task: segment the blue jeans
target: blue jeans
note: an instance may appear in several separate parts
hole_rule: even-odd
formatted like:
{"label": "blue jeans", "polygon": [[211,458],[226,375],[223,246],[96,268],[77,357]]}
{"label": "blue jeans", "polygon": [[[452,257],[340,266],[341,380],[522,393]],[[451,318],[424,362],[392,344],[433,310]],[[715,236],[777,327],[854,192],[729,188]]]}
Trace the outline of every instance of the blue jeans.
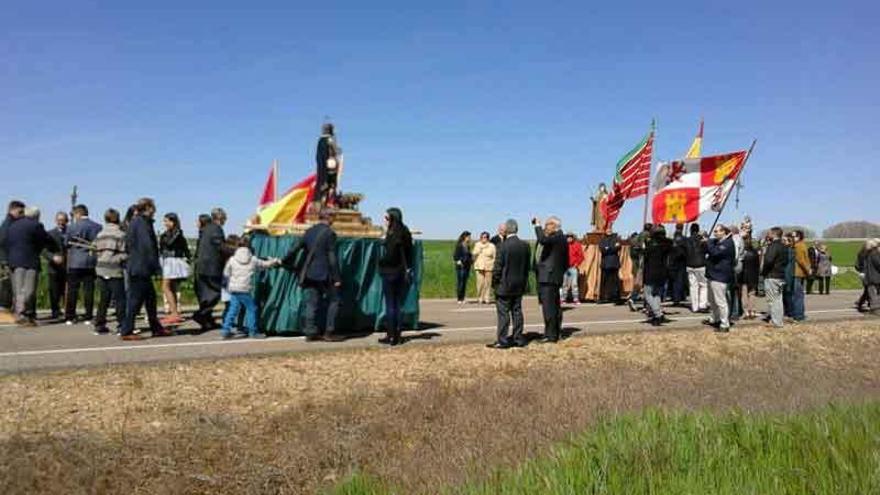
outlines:
{"label": "blue jeans", "polygon": [[796,320],[800,321],[805,319],[805,292],[804,280],[803,278],[795,277],[792,289],[792,293],[791,300],[792,304],[791,313],[791,317]]}
{"label": "blue jeans", "polygon": [[254,336],[258,333],[257,326],[257,305],[250,293],[231,293],[230,306],[224,318],[220,335],[227,336],[231,335],[232,329],[238,317],[239,310],[244,306],[245,314],[244,324],[249,336]]}
{"label": "blue jeans", "polygon": [[466,296],[467,284],[469,276],[470,271],[470,267],[456,267],[457,285],[457,301],[464,301]]}
{"label": "blue jeans", "polygon": [[390,337],[393,334],[398,336],[403,325],[402,318],[402,311],[408,290],[408,286],[404,273],[382,274],[383,288],[383,293],[385,301],[385,309],[386,327]]}

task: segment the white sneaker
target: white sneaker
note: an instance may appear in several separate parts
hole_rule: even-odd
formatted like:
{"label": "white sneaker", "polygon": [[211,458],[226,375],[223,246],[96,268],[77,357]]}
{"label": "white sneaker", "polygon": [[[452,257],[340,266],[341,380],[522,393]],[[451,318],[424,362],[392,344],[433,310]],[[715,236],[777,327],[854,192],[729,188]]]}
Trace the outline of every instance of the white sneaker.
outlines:
{"label": "white sneaker", "polygon": [[71,320],[66,320],[64,325],[71,326],[75,323]]}
{"label": "white sneaker", "polygon": [[92,321],[91,320],[87,320],[82,323],[87,326],[91,326],[92,325]]}

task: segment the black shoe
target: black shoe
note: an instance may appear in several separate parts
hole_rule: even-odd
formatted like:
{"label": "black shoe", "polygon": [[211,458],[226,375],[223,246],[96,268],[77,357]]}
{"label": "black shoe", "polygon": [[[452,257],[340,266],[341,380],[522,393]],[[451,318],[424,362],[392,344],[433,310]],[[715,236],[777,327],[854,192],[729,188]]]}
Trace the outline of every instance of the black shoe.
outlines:
{"label": "black shoe", "polygon": [[523,339],[523,340],[515,341],[512,343],[512,347],[523,348],[527,347],[529,343],[527,340]]}
{"label": "black shoe", "polygon": [[327,332],[329,333],[325,333],[323,338],[325,341],[332,342],[341,342],[345,340],[345,337],[341,335],[335,334],[331,332]]}
{"label": "black shoe", "polygon": [[492,349],[508,349],[512,347],[510,344],[505,343],[495,342],[496,343],[487,344],[486,347]]}
{"label": "black shoe", "polygon": [[702,324],[708,326],[714,327],[716,328],[720,327],[720,322],[715,322],[710,319],[702,320]]}
{"label": "black shoe", "polygon": [[660,323],[672,323],[673,320],[669,319],[664,315],[659,318]]}
{"label": "black shoe", "polygon": [[313,342],[322,341],[323,339],[321,336],[317,335],[307,335],[305,339],[306,342]]}
{"label": "black shoe", "polygon": [[650,320],[650,324],[653,326],[658,327],[662,326],[663,322],[663,319],[661,318],[653,318]]}

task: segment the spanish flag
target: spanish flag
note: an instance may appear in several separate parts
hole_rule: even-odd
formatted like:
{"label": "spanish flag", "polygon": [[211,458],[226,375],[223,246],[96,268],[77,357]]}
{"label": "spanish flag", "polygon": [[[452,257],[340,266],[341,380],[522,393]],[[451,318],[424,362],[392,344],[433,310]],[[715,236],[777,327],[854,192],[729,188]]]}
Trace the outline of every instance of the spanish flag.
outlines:
{"label": "spanish flag", "polygon": [[702,119],[701,120],[698,133],[691,145],[685,157],[686,159],[697,158],[701,157],[701,152],[703,137],[703,129],[704,125]]}
{"label": "spanish flag", "polygon": [[303,223],[308,207],[314,196],[317,176],[313,174],[291,188],[279,199],[273,203],[267,205],[259,211],[260,224],[268,226],[272,224],[286,224]]}

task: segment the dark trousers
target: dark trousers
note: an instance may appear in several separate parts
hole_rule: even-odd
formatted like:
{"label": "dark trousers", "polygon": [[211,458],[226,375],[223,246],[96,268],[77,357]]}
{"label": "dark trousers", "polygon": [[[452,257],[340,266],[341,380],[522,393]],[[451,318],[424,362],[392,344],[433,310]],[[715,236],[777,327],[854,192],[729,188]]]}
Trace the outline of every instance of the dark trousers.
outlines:
{"label": "dark trousers", "polygon": [[96,275],[94,269],[70,269],[68,273],[68,284],[67,289],[68,293],[66,302],[65,315],[65,319],[71,321],[76,319],[76,308],[79,296],[80,286],[83,290],[83,300],[85,308],[85,319],[89,320],[93,319],[94,313],[94,299]]}
{"label": "dark trousers", "polygon": [[385,301],[385,311],[386,327],[388,338],[394,340],[399,340],[403,324],[402,317],[402,312],[408,290],[408,286],[404,273],[382,274],[383,288],[383,293]]}
{"label": "dark trousers", "polygon": [[5,308],[11,311],[13,308],[13,300],[12,277],[11,270],[6,263],[0,264],[0,308]]}
{"label": "dark trousers", "polygon": [[558,340],[561,334],[562,322],[562,316],[559,285],[543,283],[539,285],[538,291],[544,319],[544,336],[553,341]]}
{"label": "dark trousers", "polygon": [[868,285],[863,285],[863,291],[856,303],[857,308],[861,310],[866,304],[870,305],[869,302],[869,292]]}
{"label": "dark trousers", "polygon": [[679,303],[685,300],[685,293],[687,286],[687,272],[685,267],[677,267],[670,270],[670,280],[671,298],[674,303]]}
{"label": "dark trousers", "polygon": [[333,333],[335,329],[335,325],[340,301],[339,289],[329,282],[318,282],[307,280],[303,284],[305,303],[305,311],[304,315],[305,321],[304,334],[308,336],[315,336],[319,334],[318,321],[319,313],[326,310],[324,321],[325,321],[325,329],[324,333],[328,335]]}
{"label": "dark trousers", "polygon": [[805,294],[804,290],[805,283],[804,278],[799,277],[795,277],[792,290],[791,303],[791,317],[798,321],[806,319],[805,312],[805,302],[804,298]]}
{"label": "dark trousers", "polygon": [[466,296],[467,286],[470,270],[466,267],[456,267],[457,297],[457,301],[464,301]]}
{"label": "dark trousers", "polygon": [[61,301],[64,296],[67,283],[67,273],[63,271],[48,271],[48,286],[49,300],[52,318],[57,318],[61,316]]}
{"label": "dark trousers", "polygon": [[620,299],[620,289],[619,268],[603,268],[600,285],[600,302],[618,302]]}
{"label": "dark trousers", "polygon": [[727,296],[727,300],[729,311],[729,319],[733,321],[739,320],[743,316],[742,293],[742,286],[737,283],[732,283],[728,285]]}
{"label": "dark trousers", "polygon": [[511,343],[508,332],[512,323],[512,338],[513,342],[520,345],[525,344],[525,340],[523,336],[524,326],[524,318],[522,310],[522,296],[502,296],[498,295],[496,299],[497,323],[497,343],[507,345]]}
{"label": "dark trousers", "polygon": [[818,290],[819,294],[830,294],[831,276],[821,277],[818,276],[814,278],[818,281]]}
{"label": "dark trousers", "polygon": [[[812,276],[810,276],[806,278],[806,293],[808,294],[812,294],[813,290],[814,283],[818,280],[818,277]],[[821,294],[822,290],[820,287],[820,292]]]}
{"label": "dark trousers", "polygon": [[221,294],[222,280],[222,276],[216,276],[198,275],[196,279],[196,292],[198,300],[199,308],[193,316],[194,320],[201,325],[203,329],[211,327],[213,320],[213,310],[220,300]]}
{"label": "dark trousers", "polygon": [[156,301],[157,302],[155,289],[153,285],[151,277],[135,276],[130,276],[127,303],[126,315],[121,330],[121,335],[127,335],[131,334],[135,327],[135,321],[142,307],[145,307],[149,323],[150,329],[155,330],[161,328],[157,315]]}
{"label": "dark trousers", "polygon": [[100,329],[106,328],[107,320],[107,313],[111,300],[114,302],[117,323],[120,327],[126,319],[127,296],[126,295],[124,278],[108,278],[99,277],[97,285],[100,297],[95,320],[95,328]]}

